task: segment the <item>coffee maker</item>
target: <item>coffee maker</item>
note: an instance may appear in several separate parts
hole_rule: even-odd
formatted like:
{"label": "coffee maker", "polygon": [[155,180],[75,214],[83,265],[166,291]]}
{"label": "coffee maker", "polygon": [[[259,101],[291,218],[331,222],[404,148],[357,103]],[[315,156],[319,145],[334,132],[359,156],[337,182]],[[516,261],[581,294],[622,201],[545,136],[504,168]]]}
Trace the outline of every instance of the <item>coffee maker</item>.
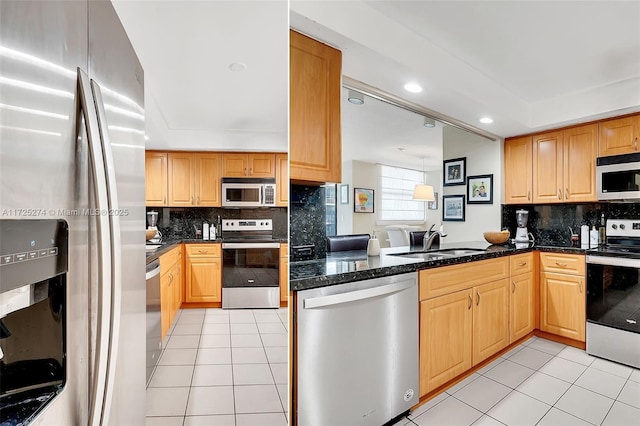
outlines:
{"label": "coffee maker", "polygon": [[158,212],[154,211],[148,211],[147,214],[148,227],[147,230],[150,231],[155,231],[155,235],[152,238],[148,239],[149,242],[154,243],[160,243],[162,236],[160,232],[157,227]]}
{"label": "coffee maker", "polygon": [[515,243],[529,243],[529,235],[527,227],[528,217],[529,211],[522,209],[516,211],[516,216],[517,226],[515,238]]}

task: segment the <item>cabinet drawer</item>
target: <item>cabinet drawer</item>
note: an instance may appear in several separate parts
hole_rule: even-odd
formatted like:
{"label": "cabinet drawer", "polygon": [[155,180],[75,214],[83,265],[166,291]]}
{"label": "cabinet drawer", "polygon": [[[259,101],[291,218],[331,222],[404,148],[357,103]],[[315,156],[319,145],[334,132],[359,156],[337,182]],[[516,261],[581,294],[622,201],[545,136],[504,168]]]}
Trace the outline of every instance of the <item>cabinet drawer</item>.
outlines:
{"label": "cabinet drawer", "polygon": [[510,256],[510,275],[513,276],[524,273],[528,273],[533,271],[533,253],[526,253],[522,254]]}
{"label": "cabinet drawer", "polygon": [[472,287],[478,285],[509,277],[509,260],[507,256],[502,258],[485,260],[474,262],[423,270],[419,272],[419,294],[420,300],[428,299]]}
{"label": "cabinet drawer", "polygon": [[551,272],[567,274],[581,275],[585,275],[585,256],[583,255],[564,254],[556,253],[543,253],[540,253],[541,272]]}
{"label": "cabinet drawer", "polygon": [[162,275],[166,273],[171,269],[181,260],[182,250],[182,245],[179,246],[164,254],[159,257],[161,270]]}
{"label": "cabinet drawer", "polygon": [[207,244],[186,244],[186,252],[188,257],[221,257],[221,245],[216,243],[211,243]]}

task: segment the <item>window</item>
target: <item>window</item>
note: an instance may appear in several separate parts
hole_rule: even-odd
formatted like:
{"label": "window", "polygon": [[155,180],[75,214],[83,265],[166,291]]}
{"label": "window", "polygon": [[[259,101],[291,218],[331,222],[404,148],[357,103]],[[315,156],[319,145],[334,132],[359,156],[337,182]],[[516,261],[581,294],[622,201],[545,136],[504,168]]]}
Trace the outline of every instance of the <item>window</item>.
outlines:
{"label": "window", "polygon": [[416,184],[424,184],[425,174],[421,171],[400,168],[383,165],[379,165],[380,187],[380,207],[379,219],[390,221],[425,221],[425,214],[426,202],[422,201],[413,200],[413,191]]}
{"label": "window", "polygon": [[336,204],[336,184],[326,184],[325,187],[325,196],[326,218],[325,224],[326,226],[326,236],[335,236],[337,231],[337,226],[336,221],[337,217]]}

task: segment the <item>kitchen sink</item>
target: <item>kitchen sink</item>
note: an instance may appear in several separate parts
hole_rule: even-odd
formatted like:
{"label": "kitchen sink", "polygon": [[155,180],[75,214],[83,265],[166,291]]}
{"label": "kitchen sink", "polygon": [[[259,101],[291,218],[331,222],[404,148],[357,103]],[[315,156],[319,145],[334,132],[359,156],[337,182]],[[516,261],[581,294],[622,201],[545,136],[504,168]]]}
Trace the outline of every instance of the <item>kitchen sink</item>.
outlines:
{"label": "kitchen sink", "polygon": [[425,251],[418,251],[398,253],[393,253],[390,255],[427,260],[439,260],[449,258],[485,253],[485,250],[469,248],[453,248],[449,249],[440,249]]}

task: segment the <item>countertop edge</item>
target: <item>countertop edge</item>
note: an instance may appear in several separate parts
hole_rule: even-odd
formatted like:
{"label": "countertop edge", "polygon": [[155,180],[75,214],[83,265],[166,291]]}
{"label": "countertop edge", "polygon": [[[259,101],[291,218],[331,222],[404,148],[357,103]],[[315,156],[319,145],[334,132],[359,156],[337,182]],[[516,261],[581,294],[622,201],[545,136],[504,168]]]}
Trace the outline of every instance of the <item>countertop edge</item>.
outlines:
{"label": "countertop edge", "polygon": [[[146,263],[148,264],[160,258],[159,257],[168,252],[180,244],[219,244],[224,243],[222,239],[211,240],[191,239],[181,239],[177,240],[173,240],[162,243],[160,247],[152,251],[146,251]],[[288,243],[288,239],[274,239],[274,242],[278,242],[281,244]]]}

